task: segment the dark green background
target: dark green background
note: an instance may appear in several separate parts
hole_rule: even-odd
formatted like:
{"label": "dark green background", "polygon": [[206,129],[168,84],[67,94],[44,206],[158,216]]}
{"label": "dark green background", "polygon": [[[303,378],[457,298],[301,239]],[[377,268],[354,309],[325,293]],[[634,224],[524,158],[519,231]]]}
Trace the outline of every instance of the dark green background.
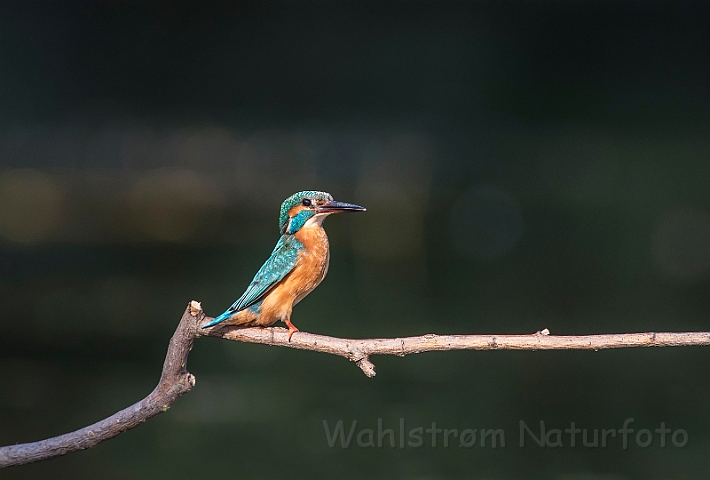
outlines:
{"label": "dark green background", "polygon": [[[277,213],[281,201],[297,190],[318,189],[367,207],[368,213],[328,219],[333,256],[327,280],[294,311],[293,322],[304,331],[344,337],[404,336],[431,333],[529,333],[546,328],[556,334],[708,330],[710,249],[710,34],[710,7],[704,2],[247,2],[2,2],[0,14],[0,444],[33,441],[83,427],[143,398],[157,381],[168,340],[188,300],[200,300],[208,314],[217,315],[239,296],[278,238]],[[89,451],[0,472],[2,479],[304,478],[657,479],[706,478],[710,462],[710,360],[708,348],[641,349],[595,352],[457,352],[374,359],[379,375],[370,380],[342,357],[200,338],[189,356],[197,387],[163,415]],[[506,448],[474,447],[328,448],[322,422],[357,421],[360,428],[376,428],[378,417],[391,429],[404,417],[407,427],[500,428],[506,432]],[[622,448],[618,438],[606,448],[561,447],[518,446],[518,421],[555,428],[619,429],[626,418],[635,418],[632,428],[686,429],[689,444]]]}

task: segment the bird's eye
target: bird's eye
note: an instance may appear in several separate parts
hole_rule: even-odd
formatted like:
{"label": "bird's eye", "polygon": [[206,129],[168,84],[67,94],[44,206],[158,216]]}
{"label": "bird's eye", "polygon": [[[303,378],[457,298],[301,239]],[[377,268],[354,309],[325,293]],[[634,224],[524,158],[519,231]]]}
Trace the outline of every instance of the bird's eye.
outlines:
{"label": "bird's eye", "polygon": [[305,199],[302,200],[302,205],[307,207],[311,206],[312,203],[310,199],[305,198]]}

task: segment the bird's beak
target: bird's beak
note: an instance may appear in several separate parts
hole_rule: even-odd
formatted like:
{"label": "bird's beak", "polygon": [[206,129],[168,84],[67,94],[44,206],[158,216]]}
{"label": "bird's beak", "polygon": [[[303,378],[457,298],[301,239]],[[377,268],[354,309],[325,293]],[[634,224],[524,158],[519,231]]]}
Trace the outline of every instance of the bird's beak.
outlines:
{"label": "bird's beak", "polygon": [[352,212],[363,212],[367,210],[363,207],[358,205],[334,201],[330,201],[326,203],[317,207],[316,209],[317,213],[329,213]]}

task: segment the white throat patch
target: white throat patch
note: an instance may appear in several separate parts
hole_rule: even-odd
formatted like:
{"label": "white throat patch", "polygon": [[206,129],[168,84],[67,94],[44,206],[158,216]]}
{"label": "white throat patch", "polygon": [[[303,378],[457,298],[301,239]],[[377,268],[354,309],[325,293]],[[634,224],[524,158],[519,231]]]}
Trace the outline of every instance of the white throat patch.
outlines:
{"label": "white throat patch", "polygon": [[330,215],[332,213],[328,212],[330,213],[322,213],[316,214],[309,218],[304,225],[304,228],[306,228],[314,226],[320,226],[326,217]]}

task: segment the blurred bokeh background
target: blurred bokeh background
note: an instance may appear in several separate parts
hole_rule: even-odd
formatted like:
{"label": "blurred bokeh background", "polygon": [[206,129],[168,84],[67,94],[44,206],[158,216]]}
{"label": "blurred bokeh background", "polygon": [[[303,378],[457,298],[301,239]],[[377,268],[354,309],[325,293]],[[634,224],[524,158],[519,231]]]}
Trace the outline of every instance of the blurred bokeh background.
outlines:
{"label": "blurred bokeh background", "polygon": [[[238,297],[276,243],[279,202],[297,190],[317,189],[368,207],[368,213],[328,219],[333,258],[327,280],[295,310],[293,320],[302,330],[343,337],[403,336],[430,333],[529,333],[546,328],[557,334],[710,330],[710,176],[710,5],[702,2],[483,1],[473,2],[142,2],[88,1],[78,2],[2,2],[0,14],[0,445],[37,440],[83,427],[141,399],[156,385],[168,340],[189,300],[200,300],[209,315],[219,314]],[[710,463],[710,349],[693,348],[576,352],[457,352],[374,359],[379,376],[369,380],[347,360],[322,354],[204,339],[197,341],[188,363],[198,386],[167,413],[89,451],[0,473],[6,479],[305,478],[458,479],[653,479],[706,478]],[[409,427],[500,428],[506,431],[506,448],[328,448],[322,420],[376,428],[378,418],[394,429],[402,417]],[[518,446],[518,421],[555,428],[619,429],[628,417],[636,428],[687,429],[688,445],[622,449],[618,440],[605,448],[562,447]]]}

